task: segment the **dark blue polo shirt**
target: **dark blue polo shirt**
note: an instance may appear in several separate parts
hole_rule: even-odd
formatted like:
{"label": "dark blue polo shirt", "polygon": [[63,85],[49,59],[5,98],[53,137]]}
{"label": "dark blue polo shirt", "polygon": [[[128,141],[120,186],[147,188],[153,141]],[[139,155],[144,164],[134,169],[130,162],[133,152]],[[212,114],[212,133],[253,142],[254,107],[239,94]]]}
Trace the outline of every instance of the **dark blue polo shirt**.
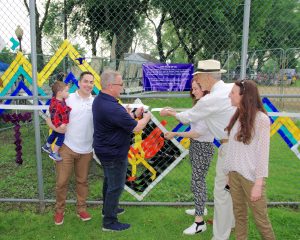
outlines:
{"label": "dark blue polo shirt", "polygon": [[92,107],[94,128],[94,134],[93,147],[96,154],[100,159],[101,162],[116,161],[124,161],[127,157],[130,145],[131,135],[133,129],[137,126],[137,122],[128,114],[126,110],[123,106],[119,104],[115,98],[107,94],[100,92],[98,96],[94,100]]}

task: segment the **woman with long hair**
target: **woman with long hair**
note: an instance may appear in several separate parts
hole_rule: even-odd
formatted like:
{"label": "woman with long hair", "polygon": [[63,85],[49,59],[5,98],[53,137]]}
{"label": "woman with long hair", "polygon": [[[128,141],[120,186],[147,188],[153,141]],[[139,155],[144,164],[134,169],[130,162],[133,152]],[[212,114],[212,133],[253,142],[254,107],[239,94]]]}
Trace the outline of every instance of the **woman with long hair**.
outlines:
{"label": "woman with long hair", "polygon": [[268,177],[268,171],[270,140],[270,120],[264,108],[255,82],[250,80],[244,80],[240,81],[236,81],[229,96],[231,100],[232,105],[238,108],[232,117],[226,129],[229,135],[228,152],[225,159],[224,170],[229,177],[229,182],[230,190],[233,202],[233,207],[236,224],[235,228],[236,240],[242,240],[247,239],[247,234],[248,206],[252,211],[256,226],[264,239],[275,239],[274,233],[267,213],[267,204],[265,192],[265,178]]}
{"label": "woman with long hair", "polygon": [[[214,151],[213,141],[214,137],[210,132],[204,121],[201,120],[196,122],[190,122],[191,130],[188,132],[169,132],[165,133],[165,138],[170,139],[176,136],[190,138],[189,154],[192,168],[191,189],[194,195],[195,209],[190,209],[186,210],[187,214],[195,216],[195,220],[193,224],[188,228],[183,231],[184,234],[191,235],[202,232],[206,230],[206,225],[202,216],[205,215],[205,204],[207,200],[206,176],[211,162],[213,157]],[[203,97],[210,92],[206,91],[202,91],[201,87],[197,81],[197,75],[195,75],[192,82],[192,87],[190,93],[191,97],[193,101],[193,105],[195,105],[199,99]]]}

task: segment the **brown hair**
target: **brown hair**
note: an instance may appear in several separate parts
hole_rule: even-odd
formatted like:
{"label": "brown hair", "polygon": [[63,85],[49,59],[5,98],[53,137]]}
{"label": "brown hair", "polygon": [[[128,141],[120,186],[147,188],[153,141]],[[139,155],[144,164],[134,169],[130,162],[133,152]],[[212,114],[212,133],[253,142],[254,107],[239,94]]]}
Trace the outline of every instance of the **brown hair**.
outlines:
{"label": "brown hair", "polygon": [[53,96],[56,96],[59,91],[63,91],[67,85],[66,83],[59,81],[55,81],[55,82],[52,86],[52,90]]}
{"label": "brown hair", "polygon": [[[194,75],[191,83],[190,95],[192,99],[193,105],[194,106],[197,102],[199,99],[196,99],[193,93],[191,92],[193,92],[192,85],[193,82],[197,83],[197,84],[200,88],[201,90],[201,86],[200,85],[197,81],[198,78],[200,77],[196,77],[200,75],[199,74],[195,74],[197,75]],[[210,92],[206,90],[204,91],[200,90],[203,92],[203,96],[207,95],[207,94]]]}
{"label": "brown hair", "polygon": [[239,106],[234,114],[225,130],[227,130],[229,135],[232,128],[236,121],[239,120],[240,122],[240,127],[235,137],[236,140],[245,144],[249,144],[252,140],[254,129],[254,124],[257,112],[260,111],[267,114],[264,108],[255,82],[251,80],[243,80],[241,81],[236,81],[235,83],[240,89],[239,93],[242,97]]}
{"label": "brown hair", "polygon": [[91,72],[87,71],[85,71],[81,73],[79,79],[80,82],[84,76],[85,75],[90,75],[94,77],[94,76]]}

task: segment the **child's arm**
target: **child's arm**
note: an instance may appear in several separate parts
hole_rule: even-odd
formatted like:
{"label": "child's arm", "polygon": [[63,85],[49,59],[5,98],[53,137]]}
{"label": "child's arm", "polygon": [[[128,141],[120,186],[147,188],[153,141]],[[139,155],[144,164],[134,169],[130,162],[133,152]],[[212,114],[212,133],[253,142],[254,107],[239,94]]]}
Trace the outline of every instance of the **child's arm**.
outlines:
{"label": "child's arm", "polygon": [[51,120],[51,118],[47,118],[46,121],[46,122],[50,129],[51,129],[59,133],[65,133],[66,131],[66,127],[64,128],[60,127],[62,126],[56,127],[54,126]]}
{"label": "child's arm", "polygon": [[194,131],[191,131],[187,132],[166,132],[164,136],[165,138],[169,140],[172,139],[172,138],[178,136],[176,137],[192,138],[197,138],[201,135],[200,134]]}
{"label": "child's arm", "polygon": [[63,130],[66,130],[67,128],[67,124],[64,123],[60,125],[59,128]]}

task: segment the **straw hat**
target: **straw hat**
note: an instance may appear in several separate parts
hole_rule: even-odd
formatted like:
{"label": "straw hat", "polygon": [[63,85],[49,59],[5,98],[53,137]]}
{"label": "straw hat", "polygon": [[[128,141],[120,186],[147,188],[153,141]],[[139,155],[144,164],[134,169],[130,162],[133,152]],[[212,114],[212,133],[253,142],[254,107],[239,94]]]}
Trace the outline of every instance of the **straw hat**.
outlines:
{"label": "straw hat", "polygon": [[214,60],[210,59],[212,60],[206,60],[198,61],[198,66],[196,70],[193,74],[194,75],[200,73],[223,73],[227,72],[226,70],[222,69],[221,70],[221,66],[220,61]]}

